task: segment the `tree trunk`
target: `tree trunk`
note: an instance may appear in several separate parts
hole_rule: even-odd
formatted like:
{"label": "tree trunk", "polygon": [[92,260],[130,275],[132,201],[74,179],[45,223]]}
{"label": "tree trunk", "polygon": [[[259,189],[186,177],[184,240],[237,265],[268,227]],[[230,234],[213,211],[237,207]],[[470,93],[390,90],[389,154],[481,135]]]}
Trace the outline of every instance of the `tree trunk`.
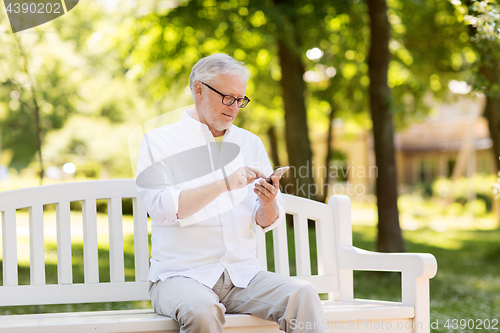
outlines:
{"label": "tree trunk", "polygon": [[495,161],[496,171],[499,172],[500,170],[500,109],[500,98],[490,93],[489,91],[492,86],[499,84],[496,72],[496,66],[488,66],[488,64],[483,64],[480,69],[480,73],[485,77],[488,83],[486,94],[486,102],[484,110],[484,113],[488,121],[489,132],[493,143],[493,157]]}
{"label": "tree trunk", "polygon": [[267,134],[269,139],[271,151],[271,158],[275,168],[281,165],[278,153],[278,149],[276,133],[274,125],[273,125],[271,126],[270,126],[268,131]]}
{"label": "tree trunk", "polygon": [[376,180],[376,189],[378,212],[378,233],[377,250],[383,252],[405,252],[405,247],[399,224],[399,216],[397,202],[398,195],[397,190],[397,179],[395,159],[394,136],[391,108],[391,91],[388,85],[388,69],[391,56],[388,47],[390,36],[390,26],[387,15],[387,6],[385,0],[367,0],[370,19],[371,36],[368,62],[369,68],[370,85],[369,89],[370,95],[370,106],[373,124],[374,146],[378,176]]}
{"label": "tree trunk", "polygon": [[316,200],[318,189],[314,181],[312,170],[312,152],[308,133],[307,112],[304,93],[306,88],[303,78],[304,68],[300,51],[300,43],[294,22],[294,17],[299,4],[292,0],[272,0],[276,7],[276,30],[275,34],[278,48],[278,54],[281,71],[281,83],[285,114],[285,139],[290,169],[286,175],[293,183],[286,187],[286,192]]}
{"label": "tree trunk", "polygon": [[304,93],[305,89],[305,82],[303,81],[304,67],[301,60],[300,54],[296,53],[293,49],[282,40],[278,40],[278,52],[282,75],[281,82],[285,112],[285,136],[287,147],[289,165],[294,168],[289,176],[294,176],[295,180],[293,188],[293,193],[300,196],[315,199],[318,192],[312,176],[312,152],[308,133],[307,116]]}
{"label": "tree trunk", "polygon": [[37,141],[37,145],[40,163],[40,185],[43,185],[44,171],[43,161],[42,154],[42,131],[40,117],[40,112],[39,107],[36,96],[36,91],[34,87],[34,83],[32,79],[32,89],[31,89],[34,108],[35,120],[35,126]]}
{"label": "tree trunk", "polygon": [[325,202],[328,198],[328,192],[330,179],[329,174],[330,174],[330,170],[332,154],[332,149],[333,127],[333,122],[335,115],[335,108],[332,103],[332,106],[330,110],[329,119],[327,138],[326,146],[325,163],[326,171],[322,186],[323,186],[321,201]]}

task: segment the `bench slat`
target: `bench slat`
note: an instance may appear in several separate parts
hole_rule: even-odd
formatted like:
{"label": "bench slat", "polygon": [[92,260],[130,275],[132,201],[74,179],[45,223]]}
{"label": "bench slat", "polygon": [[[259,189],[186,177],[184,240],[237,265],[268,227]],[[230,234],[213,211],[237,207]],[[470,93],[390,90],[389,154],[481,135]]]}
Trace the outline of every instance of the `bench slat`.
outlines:
{"label": "bench slat", "polygon": [[296,262],[297,276],[311,276],[310,256],[309,241],[309,236],[308,223],[307,216],[302,214],[294,214],[293,217],[294,232],[295,246]]}
{"label": "bench slat", "polygon": [[321,219],[322,220],[316,220],[315,224],[316,226],[316,236],[318,263],[318,274],[321,275],[325,274],[330,275],[337,274],[337,263],[336,256],[331,254],[336,254],[335,240],[334,225],[333,221],[329,219],[325,220]]}
{"label": "bench slat", "polygon": [[273,234],[274,255],[275,263],[275,272],[283,275],[290,276],[289,269],[288,249],[287,240],[287,225],[286,221],[284,221],[272,230]]}
{"label": "bench slat", "polygon": [[267,264],[267,263],[266,240],[264,230],[263,232],[262,228],[256,226],[256,224],[252,224],[251,227],[254,232],[255,232],[256,236],[256,243],[257,241],[256,250],[257,258],[259,262],[259,265],[266,270],[268,269]]}
{"label": "bench slat", "polygon": [[[38,333],[66,333],[72,331],[106,333],[141,332],[145,333],[158,332],[179,333],[179,325],[171,318],[158,315],[151,309],[136,309],[134,310],[102,311],[87,312],[7,316],[0,316],[0,330],[8,328],[10,333],[22,333],[34,331]],[[363,300],[358,300],[347,302],[335,302],[323,301],[322,304],[327,322],[323,323],[328,325],[330,331],[374,333],[385,330],[380,329],[381,321],[385,323],[383,327],[389,326],[393,328],[390,332],[412,332],[413,307],[406,306],[393,302],[381,302],[377,303]],[[280,332],[277,323],[245,314],[225,314],[224,332],[245,332],[258,333]],[[354,328],[348,329],[354,321]]]}
{"label": "bench slat", "polygon": [[65,202],[56,203],[56,214],[57,236],[57,259],[58,281],[59,284],[73,284],[72,269],[72,255],[71,242],[70,219],[70,203],[66,200]]}
{"label": "bench slat", "polygon": [[18,276],[17,253],[16,224],[16,210],[13,209],[2,212],[2,229],[3,259],[3,286],[14,286],[18,285]]}
{"label": "bench slat", "polygon": [[[316,236],[318,271],[318,275],[338,275],[336,251],[336,245],[335,230],[333,219],[333,215],[329,218],[316,220]],[[339,288],[339,282],[337,281],[333,288],[329,291],[328,300],[336,300],[340,299]]]}
{"label": "bench slat", "polygon": [[43,213],[43,205],[36,205],[29,208],[29,226],[30,248],[30,283],[33,285],[45,285],[45,268],[44,245]]}
{"label": "bench slat", "polygon": [[52,204],[67,201],[79,201],[92,198],[97,199],[104,199],[114,197],[131,198],[137,196],[135,183],[135,179],[115,179],[111,180],[100,180],[58,184],[39,186],[37,187],[0,192],[0,211],[30,207],[36,205]]}
{"label": "bench slat", "polygon": [[85,283],[99,283],[98,251],[97,238],[96,209],[96,199],[88,199],[82,201],[83,225],[84,257],[84,279]]}
{"label": "bench slat", "polygon": [[121,198],[110,198],[108,201],[109,236],[109,246],[110,268],[110,282],[125,282],[124,265],[124,253],[123,238],[122,215],[122,202]]}
{"label": "bench slat", "polygon": [[149,282],[125,282],[123,283],[75,284],[71,285],[58,285],[54,284],[40,285],[31,285],[9,286],[1,288],[0,306],[6,306],[29,305],[37,304],[41,305],[48,304],[69,304],[82,303],[103,302],[136,301],[149,300]]}
{"label": "bench slat", "polygon": [[135,278],[137,282],[147,281],[149,272],[149,249],[148,240],[147,217],[147,213],[139,197],[134,197],[133,202],[134,235],[134,248],[135,274]]}
{"label": "bench slat", "polygon": [[324,275],[320,276],[316,275],[312,275],[307,277],[297,276],[290,277],[294,279],[299,279],[307,281],[313,284],[315,288],[318,293],[326,293],[338,291],[338,277],[335,275]]}
{"label": "bench slat", "polygon": [[308,219],[315,220],[321,219],[326,216],[331,214],[332,208],[320,202],[311,200],[297,196],[287,194],[283,194],[284,197],[286,197],[285,202],[285,209],[288,214],[293,215],[298,214],[305,215]]}

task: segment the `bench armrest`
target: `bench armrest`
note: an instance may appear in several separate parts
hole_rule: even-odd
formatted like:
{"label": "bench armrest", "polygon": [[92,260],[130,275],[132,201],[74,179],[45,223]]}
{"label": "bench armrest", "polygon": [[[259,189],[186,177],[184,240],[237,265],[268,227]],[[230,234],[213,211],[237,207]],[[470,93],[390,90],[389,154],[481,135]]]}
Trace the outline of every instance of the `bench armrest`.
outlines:
{"label": "bench armrest", "polygon": [[352,246],[343,246],[339,248],[341,252],[339,256],[339,269],[365,270],[370,271],[400,271],[404,275],[409,275],[413,278],[422,278],[429,279],[435,276],[437,269],[437,263],[435,258],[432,254],[424,253],[384,253],[368,251]]}
{"label": "bench armrest", "polygon": [[[402,304],[413,306],[415,310],[414,322],[418,326],[422,326],[414,332],[429,333],[430,316],[429,279],[435,276],[437,269],[437,263],[435,258],[432,254],[412,253],[382,253],[363,250],[352,246],[340,246],[338,249],[338,262],[341,284],[348,285],[352,290],[352,271],[357,270],[380,271],[400,271],[402,283]],[[346,298],[352,298],[352,293],[347,293],[343,295]]]}

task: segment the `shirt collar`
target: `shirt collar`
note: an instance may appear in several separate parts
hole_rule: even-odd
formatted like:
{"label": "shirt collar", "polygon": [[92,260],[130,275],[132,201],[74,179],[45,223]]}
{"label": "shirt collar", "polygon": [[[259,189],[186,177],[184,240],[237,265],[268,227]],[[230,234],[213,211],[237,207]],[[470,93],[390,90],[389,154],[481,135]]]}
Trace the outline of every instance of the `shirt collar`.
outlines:
{"label": "shirt collar", "polygon": [[[190,130],[192,130],[196,135],[200,137],[204,137],[213,138],[213,136],[209,129],[207,125],[202,123],[196,119],[189,115],[189,112],[197,112],[193,109],[186,109],[183,113],[181,119],[181,123]],[[231,124],[229,128],[225,132],[224,137],[228,137],[234,124]]]}

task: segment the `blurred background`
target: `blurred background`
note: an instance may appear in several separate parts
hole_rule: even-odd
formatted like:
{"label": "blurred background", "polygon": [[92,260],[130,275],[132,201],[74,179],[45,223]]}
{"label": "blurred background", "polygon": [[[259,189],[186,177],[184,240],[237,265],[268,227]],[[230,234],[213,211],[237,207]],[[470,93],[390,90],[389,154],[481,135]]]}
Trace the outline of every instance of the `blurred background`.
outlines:
{"label": "blurred background", "polygon": [[[61,182],[134,177],[128,143],[129,135],[143,123],[162,114],[193,104],[187,82],[191,68],[201,57],[223,51],[246,64],[252,74],[246,91],[252,102],[240,112],[234,123],[262,137],[273,165],[292,165],[298,173],[289,172],[282,182],[287,192],[325,202],[331,194],[347,194],[352,199],[355,246],[389,252],[407,251],[432,253],[438,258],[438,274],[431,284],[432,318],[492,318],[500,313],[500,210],[497,198],[500,148],[499,7],[495,1],[451,0],[324,1],[304,0],[291,1],[83,0],[68,14],[35,28],[12,34],[4,6],[0,11],[0,191]],[[372,282],[360,278],[355,291],[366,297],[397,295],[397,275],[369,275]],[[373,290],[382,284],[390,293]],[[459,303],[466,297],[470,305]]]}

